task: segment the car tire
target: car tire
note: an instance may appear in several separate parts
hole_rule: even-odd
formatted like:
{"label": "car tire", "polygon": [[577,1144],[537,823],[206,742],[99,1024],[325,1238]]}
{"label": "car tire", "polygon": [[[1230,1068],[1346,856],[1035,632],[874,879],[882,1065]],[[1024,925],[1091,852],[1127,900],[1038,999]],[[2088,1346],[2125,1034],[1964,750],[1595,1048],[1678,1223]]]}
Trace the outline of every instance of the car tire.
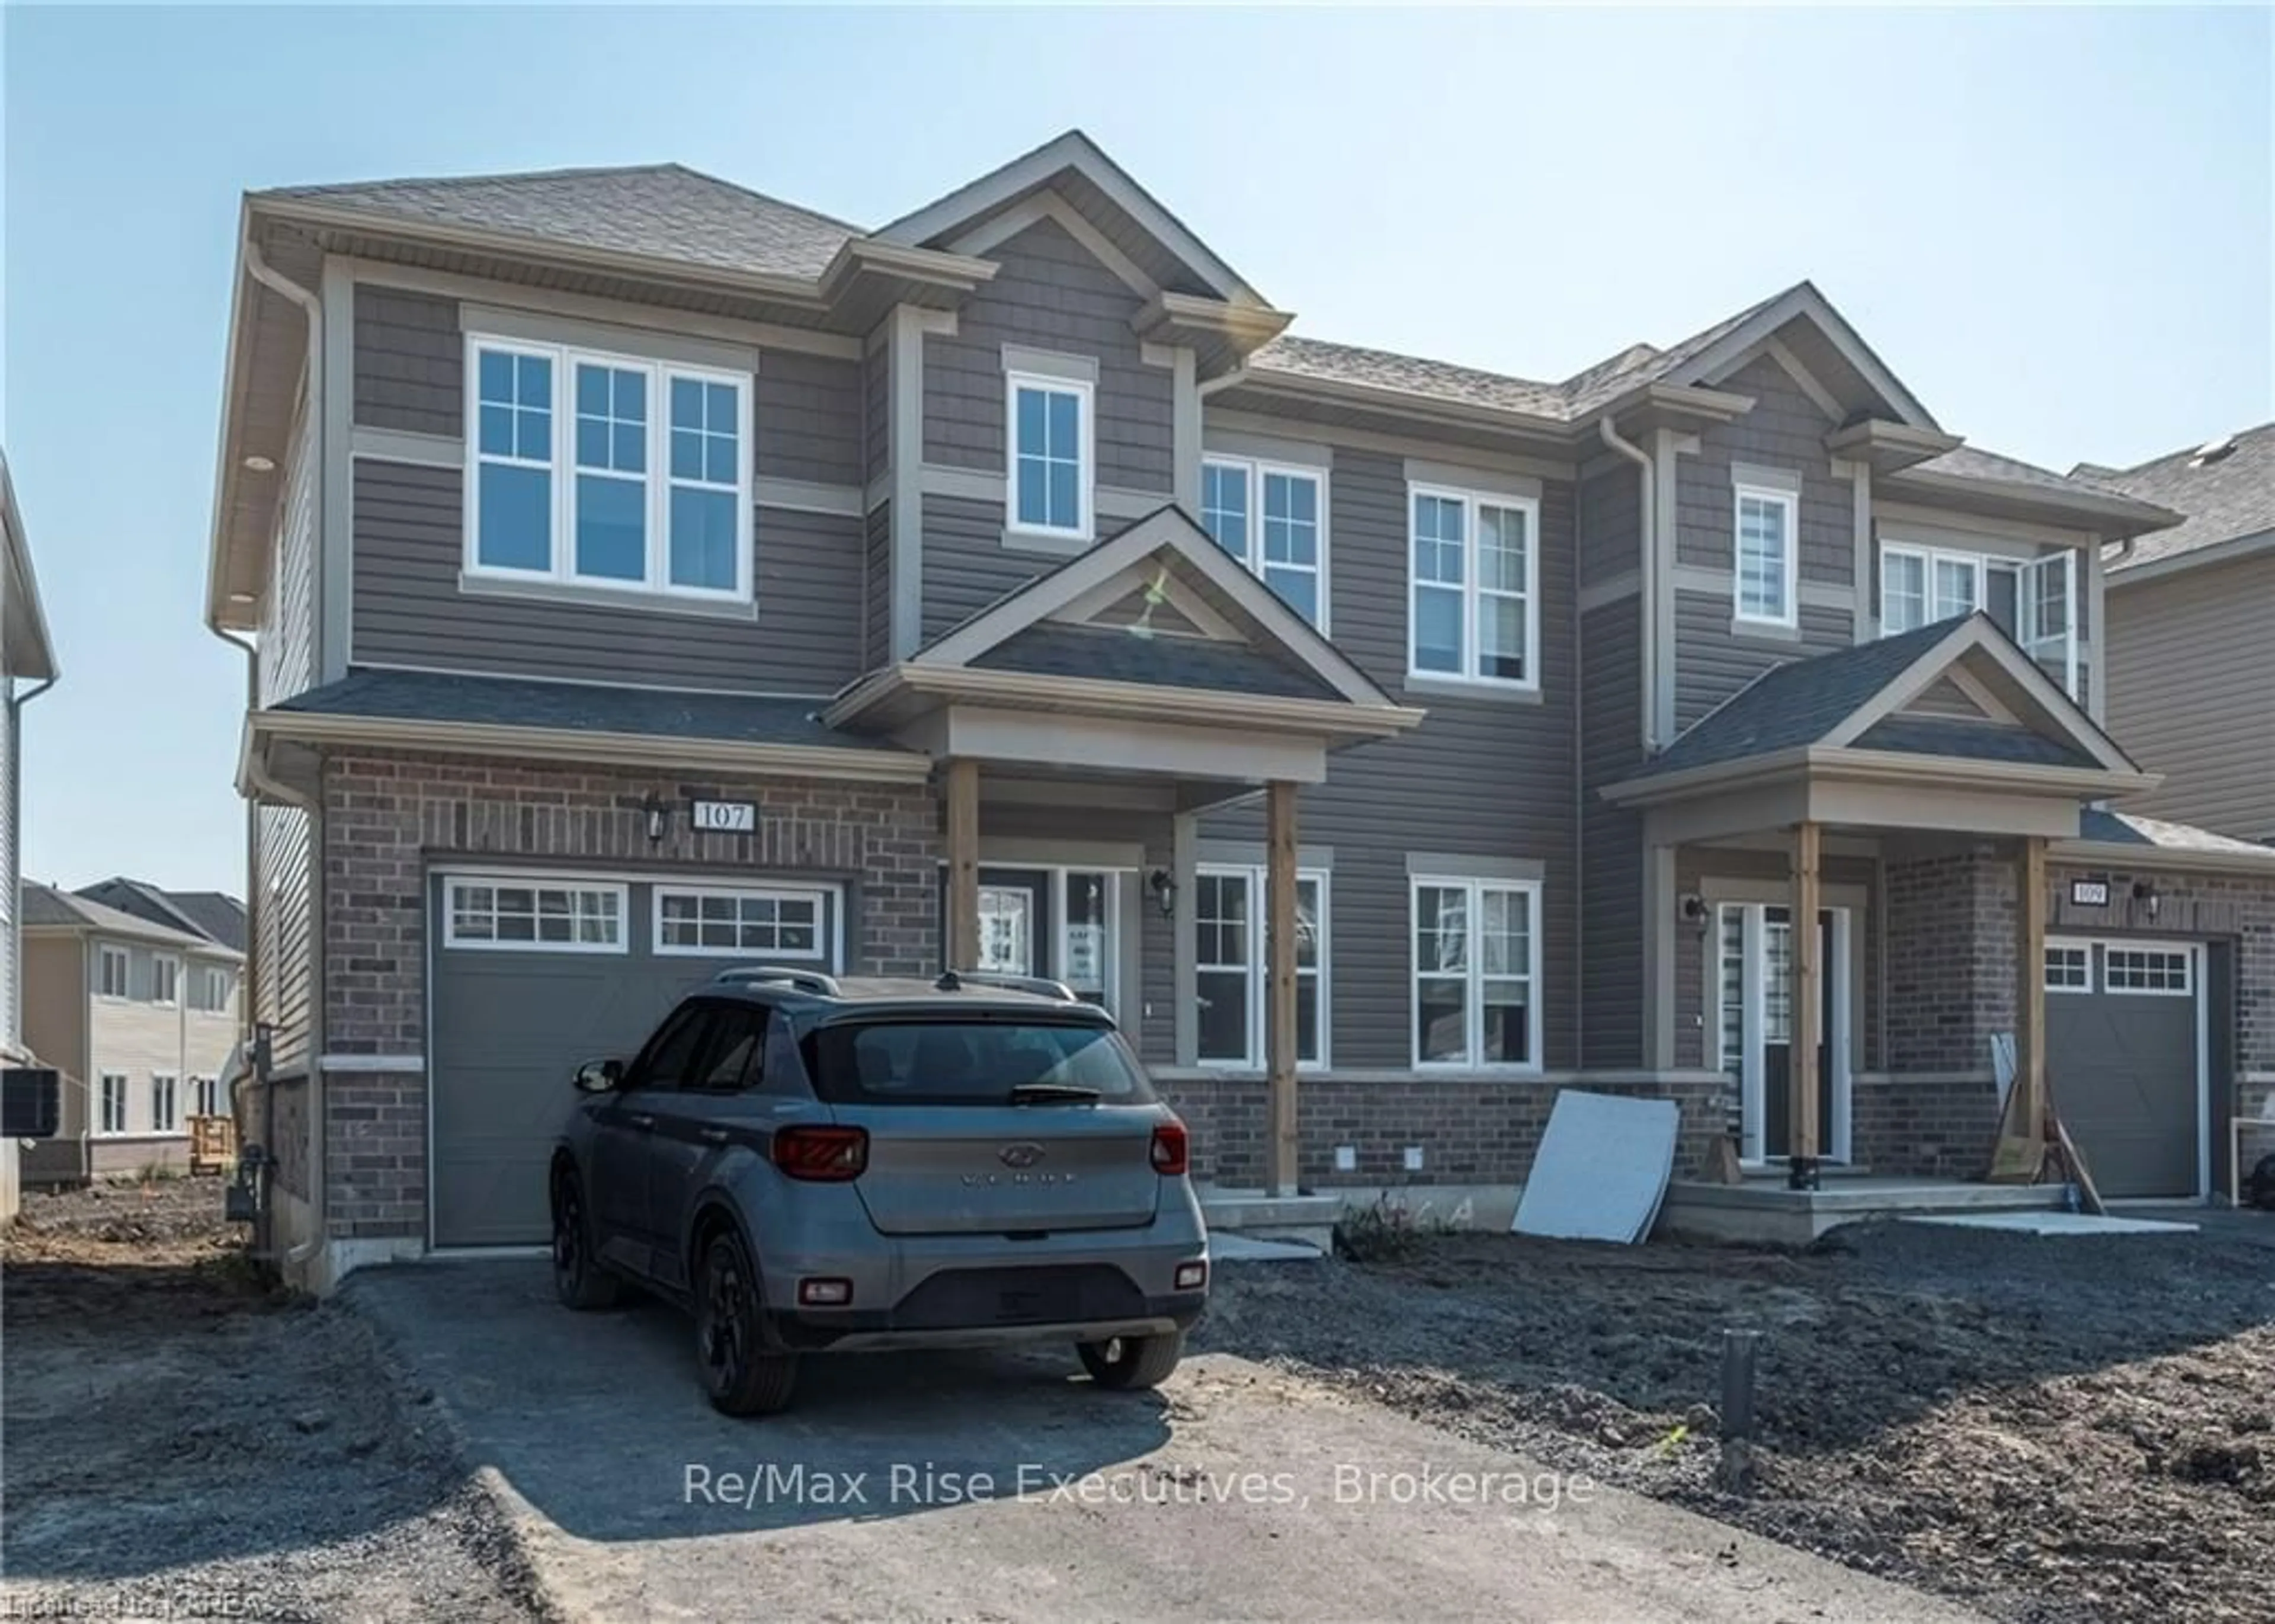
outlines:
{"label": "car tire", "polygon": [[1183,1348],[1183,1334],[1180,1330],[1153,1335],[1120,1338],[1077,1344],[1077,1356],[1097,1386],[1112,1390],[1138,1390],[1153,1388],[1168,1379],[1180,1363]]}
{"label": "car tire", "polygon": [[796,1356],[767,1348],[764,1341],[762,1307],[757,1276],[737,1236],[727,1234],[714,1236],[705,1248],[696,1292],[697,1354],[706,1392],[714,1408],[728,1415],[747,1416],[777,1413],[788,1405],[796,1379]]}
{"label": "car tire", "polygon": [[586,1311],[612,1308],[619,1299],[620,1282],[598,1262],[589,1212],[578,1175],[566,1168],[557,1171],[552,1181],[552,1265],[556,1294],[563,1304],[575,1311]]}

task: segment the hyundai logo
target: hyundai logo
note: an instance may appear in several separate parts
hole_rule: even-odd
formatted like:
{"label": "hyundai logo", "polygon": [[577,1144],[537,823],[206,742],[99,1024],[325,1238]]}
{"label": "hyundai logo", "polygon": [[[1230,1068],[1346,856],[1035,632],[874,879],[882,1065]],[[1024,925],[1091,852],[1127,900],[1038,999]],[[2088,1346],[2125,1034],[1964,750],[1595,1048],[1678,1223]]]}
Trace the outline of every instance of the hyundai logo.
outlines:
{"label": "hyundai logo", "polygon": [[999,1159],[1005,1166],[1016,1169],[1030,1168],[1044,1158],[1045,1152],[1041,1145],[1030,1142],[1019,1142],[1004,1146],[999,1152]]}

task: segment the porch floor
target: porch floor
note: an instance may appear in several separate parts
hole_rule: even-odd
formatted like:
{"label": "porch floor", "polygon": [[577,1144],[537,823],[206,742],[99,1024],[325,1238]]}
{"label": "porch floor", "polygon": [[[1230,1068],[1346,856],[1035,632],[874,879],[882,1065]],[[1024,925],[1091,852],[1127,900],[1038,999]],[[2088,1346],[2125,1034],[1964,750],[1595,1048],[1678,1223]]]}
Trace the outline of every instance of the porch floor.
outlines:
{"label": "porch floor", "polygon": [[2065,1184],[2017,1185],[1862,1174],[1825,1176],[1821,1190],[1798,1191],[1788,1189],[1783,1172],[1749,1177],[1735,1185],[1678,1180],[1669,1185],[1658,1222],[1657,1231],[1697,1238],[1779,1244],[1806,1244],[1842,1223],[1931,1213],[1969,1213],[2060,1210],[2067,1204]]}

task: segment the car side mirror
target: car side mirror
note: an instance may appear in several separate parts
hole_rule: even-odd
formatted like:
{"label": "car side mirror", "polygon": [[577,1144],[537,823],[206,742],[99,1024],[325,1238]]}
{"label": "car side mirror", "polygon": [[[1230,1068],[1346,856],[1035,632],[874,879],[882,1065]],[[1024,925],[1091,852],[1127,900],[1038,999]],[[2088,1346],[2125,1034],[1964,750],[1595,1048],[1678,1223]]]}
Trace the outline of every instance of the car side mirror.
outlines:
{"label": "car side mirror", "polygon": [[586,1061],[578,1067],[574,1076],[574,1085],[579,1092],[590,1094],[604,1093],[616,1089],[621,1084],[624,1070],[624,1062],[619,1059],[609,1058]]}

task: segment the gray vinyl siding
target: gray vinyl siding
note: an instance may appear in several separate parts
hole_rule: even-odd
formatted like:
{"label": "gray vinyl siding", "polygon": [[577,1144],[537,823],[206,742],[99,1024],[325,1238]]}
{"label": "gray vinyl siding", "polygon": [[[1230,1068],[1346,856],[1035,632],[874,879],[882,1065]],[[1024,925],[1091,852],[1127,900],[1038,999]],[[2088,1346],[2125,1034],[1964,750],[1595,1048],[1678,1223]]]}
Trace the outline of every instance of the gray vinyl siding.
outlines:
{"label": "gray vinyl siding", "polygon": [[873,480],[885,472],[891,465],[890,423],[890,351],[888,344],[878,341],[866,353],[861,367],[862,387],[864,484]]}
{"label": "gray vinyl siding", "polygon": [[[1866,895],[1866,910],[1851,920],[1852,985],[1861,978],[1862,999],[1851,1005],[1851,1033],[1862,1043],[1863,1069],[1877,1069],[1884,1063],[1878,1049],[1880,976],[1877,862],[1867,857],[1836,855],[1824,858],[1821,872],[1825,885],[1862,889]],[[1705,1003],[1708,955],[1719,949],[1712,921],[1704,931],[1678,925],[1675,936],[1675,1064],[1680,1068],[1712,1068],[1718,1061],[1712,1016]],[[1677,854],[1676,883],[1678,895],[1699,893],[1706,878],[1780,882],[1790,877],[1789,857],[1779,851],[1684,848]]]}
{"label": "gray vinyl siding", "polygon": [[354,479],[355,570],[352,660],[359,663],[730,691],[826,693],[860,674],[863,531],[857,517],[760,508],[755,524],[758,617],[752,619],[521,596],[493,596],[460,591],[463,475],[459,470],[359,460]]}
{"label": "gray vinyl siding", "polygon": [[995,276],[962,306],[956,336],[933,335],[926,340],[925,460],[942,465],[1001,472],[1005,465],[1004,344],[1092,358],[1099,363],[1096,404],[1097,479],[1105,485],[1166,494],[1174,489],[1171,372],[1145,364],[1130,321],[1142,301],[1056,222],[1045,220],[1018,234],[988,254],[1001,266]]}
{"label": "gray vinyl siding", "polygon": [[1800,638],[1738,635],[1732,631],[1731,604],[1727,596],[1678,591],[1675,594],[1677,664],[1677,728],[1685,729],[1768,668],[1779,664],[1850,646],[1855,639],[1848,610],[1802,604],[1799,612]]}
{"label": "gray vinyl siding", "polygon": [[1640,468],[1623,463],[1617,469],[1585,480],[1580,487],[1580,538],[1577,580],[1583,588],[1611,580],[1640,569]]}
{"label": "gray vinyl siding", "polygon": [[355,340],[354,422],[376,428],[457,437],[464,432],[464,350],[457,301],[453,298],[363,283],[353,293]]}
{"label": "gray vinyl siding", "polygon": [[2114,736],[2143,767],[2166,774],[2155,794],[2125,800],[2120,808],[2195,823],[2241,839],[2275,840],[2275,638],[2269,631],[2275,610],[2275,556],[2264,554],[2228,563],[2198,567],[2162,580],[2111,588],[2106,594],[2109,727]]}
{"label": "gray vinyl siding", "polygon": [[1604,801],[1599,790],[1635,771],[1641,759],[1641,599],[1628,597],[1585,614],[1581,621],[1580,892],[1581,1064],[1591,1067],[1637,1067],[1644,1063],[1642,818]]}
{"label": "gray vinyl siding", "polygon": [[258,634],[257,688],[259,702],[265,706],[303,691],[314,682],[314,588],[320,475],[317,462],[317,436],[309,432],[305,415],[295,434],[280,505],[277,531],[272,543],[272,565]]}
{"label": "gray vinyl siding", "polygon": [[770,351],[763,355],[755,382],[753,402],[757,472],[767,477],[843,485],[865,484],[863,371],[857,362],[788,351]]}
{"label": "gray vinyl siding", "polygon": [[887,661],[890,654],[892,596],[891,502],[881,502],[866,515],[864,543],[862,658],[863,668],[873,668]]}
{"label": "gray vinyl siding", "polygon": [[[1576,1005],[1573,947],[1578,904],[1571,854],[1574,822],[1573,487],[1549,481],[1541,500],[1541,703],[1418,691],[1403,699],[1429,712],[1414,734],[1336,753],[1325,784],[1304,787],[1297,804],[1301,842],[1332,847],[1330,967],[1334,1069],[1407,1068],[1411,1062],[1409,852],[1538,860],[1545,865],[1541,988],[1536,993],[1549,1068],[1574,1064]],[[1403,695],[1407,662],[1407,494],[1401,459],[1339,446],[1334,449],[1328,496],[1334,638],[1338,646],[1395,698]],[[1261,807],[1253,803],[1203,819],[1203,839],[1261,839]]]}
{"label": "gray vinyl siding", "polygon": [[924,548],[922,585],[924,638],[928,641],[1004,595],[1063,561],[1058,556],[1006,548],[1002,544],[1003,509],[999,503],[929,494],[923,498]]}
{"label": "gray vinyl siding", "polygon": [[[262,804],[254,811],[254,863],[250,901],[253,934],[254,1017],[275,1028],[274,1051],[280,1063],[293,1063],[307,1052],[312,1038],[312,963],[316,880],[312,815],[298,808]],[[268,593],[257,638],[256,687],[260,705],[271,705],[307,690],[314,683],[314,575],[319,508],[317,436],[308,431],[304,412],[289,462]]]}

